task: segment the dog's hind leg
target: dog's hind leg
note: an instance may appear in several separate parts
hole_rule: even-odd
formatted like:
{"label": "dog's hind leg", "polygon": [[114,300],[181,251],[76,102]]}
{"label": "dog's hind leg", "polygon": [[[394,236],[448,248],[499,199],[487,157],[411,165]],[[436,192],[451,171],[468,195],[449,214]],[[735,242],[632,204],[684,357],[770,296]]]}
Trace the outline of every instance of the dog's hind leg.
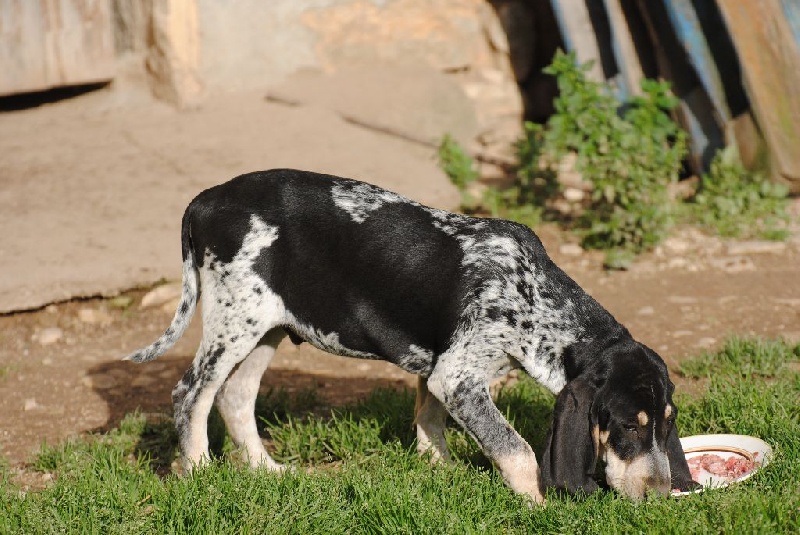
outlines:
{"label": "dog's hind leg", "polygon": [[418,377],[417,392],[415,407],[415,420],[417,435],[417,451],[422,455],[429,454],[431,462],[447,461],[451,458],[444,435],[447,411],[440,401],[428,391],[426,378]]}
{"label": "dog's hind leg", "polygon": [[241,361],[255,348],[258,338],[249,341],[243,340],[226,344],[219,340],[209,343],[205,336],[192,365],[172,392],[175,415],[175,423],[179,438],[183,467],[188,472],[209,460],[208,447],[208,417],[217,392],[233,369]]}
{"label": "dog's hind leg", "polygon": [[[260,307],[247,307],[246,302],[231,295],[223,287],[205,283],[203,306],[203,338],[192,366],[173,390],[173,401],[176,425],[183,457],[184,468],[189,472],[194,466],[208,461],[208,444],[207,427],[209,413],[219,390],[237,365],[249,356],[268,332],[275,327],[275,315],[269,313],[269,302]],[[258,351],[252,365],[260,368],[266,355]]]}
{"label": "dog's hind leg", "polygon": [[222,386],[216,396],[216,404],[224,420],[230,436],[237,446],[244,449],[244,453],[251,467],[263,466],[271,470],[282,470],[283,466],[275,462],[266,451],[258,433],[254,412],[256,399],[262,377],[272,358],[278,345],[285,335],[284,330],[276,328],[270,331],[259,341],[258,345],[233,371]]}

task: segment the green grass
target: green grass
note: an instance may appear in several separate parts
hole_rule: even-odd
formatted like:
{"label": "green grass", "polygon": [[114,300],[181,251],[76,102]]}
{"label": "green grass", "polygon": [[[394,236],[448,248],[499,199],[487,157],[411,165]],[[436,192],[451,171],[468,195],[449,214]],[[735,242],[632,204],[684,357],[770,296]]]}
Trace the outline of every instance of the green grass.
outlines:
{"label": "green grass", "polygon": [[744,376],[759,375],[765,377],[773,377],[790,362],[800,360],[800,344],[791,344],[782,340],[770,341],[757,338],[751,338],[731,337],[719,351],[712,353],[706,353],[683,363],[679,368],[682,375],[695,379],[714,376],[735,377],[739,375]]}
{"label": "green grass", "polygon": [[[242,468],[219,435],[216,439],[221,454],[212,464],[189,477],[159,476],[159,467],[168,466],[174,456],[174,433],[167,422],[149,423],[143,415],[130,415],[111,433],[44,448],[31,469],[54,473],[56,479],[45,489],[21,494],[0,462],[0,533],[615,533],[794,533],[800,531],[800,375],[790,363],[799,360],[800,347],[780,342],[734,339],[720,352],[685,363],[682,374],[703,379],[706,390],[695,398],[678,394],[681,434],[714,433],[752,434],[768,441],[775,450],[774,461],[748,481],[725,489],[681,498],[655,498],[636,504],[609,492],[578,500],[549,496],[547,508],[528,508],[523,500],[508,490],[471,440],[454,428],[447,433],[456,462],[433,468],[415,454],[412,424],[413,393],[379,389],[361,403],[321,413],[321,401],[309,391],[291,395],[273,391],[259,401],[258,412],[274,444],[275,456],[298,467],[297,471],[280,475]],[[552,410],[552,397],[527,378],[499,392],[498,405],[539,452]]]}
{"label": "green grass", "polygon": [[709,172],[702,177],[699,191],[687,202],[681,208],[683,219],[691,223],[695,223],[713,231],[720,236],[734,238],[758,238],[778,241],[784,240],[790,235],[787,224],[790,219],[787,210],[787,198],[789,190],[786,186],[768,181],[763,175],[746,170],[740,161],[735,145],[718,152],[713,160]]}
{"label": "green grass", "polygon": [[15,370],[16,366],[10,365],[4,365],[0,366],[0,381],[1,381],[5,379]]}

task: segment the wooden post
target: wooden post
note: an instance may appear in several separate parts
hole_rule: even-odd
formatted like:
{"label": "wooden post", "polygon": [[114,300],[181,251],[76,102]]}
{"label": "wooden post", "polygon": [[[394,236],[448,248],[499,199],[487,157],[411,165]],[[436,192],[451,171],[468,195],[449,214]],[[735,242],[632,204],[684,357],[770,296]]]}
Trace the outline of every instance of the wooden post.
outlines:
{"label": "wooden post", "polygon": [[753,110],[770,149],[773,168],[796,192],[800,190],[800,106],[800,50],[781,4],[773,0],[717,0],[720,9],[740,60],[745,87]]}

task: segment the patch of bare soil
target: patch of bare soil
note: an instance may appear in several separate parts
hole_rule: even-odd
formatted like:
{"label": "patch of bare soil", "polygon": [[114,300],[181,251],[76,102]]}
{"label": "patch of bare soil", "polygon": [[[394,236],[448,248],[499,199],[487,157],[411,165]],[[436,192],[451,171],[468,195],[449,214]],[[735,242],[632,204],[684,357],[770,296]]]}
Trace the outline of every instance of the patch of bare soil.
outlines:
{"label": "patch of bare soil", "polygon": [[[364,128],[342,117],[343,110],[325,109],[323,104],[288,106],[264,100],[263,92],[221,95],[184,114],[152,103],[128,103],[124,92],[97,92],[57,104],[0,114],[0,229],[0,310],[13,311],[77,295],[113,295],[116,291],[180,273],[178,224],[186,203],[202,189],[246,171],[279,167],[296,167],[364,179],[443,209],[456,203],[459,195],[438,170],[433,150]],[[155,362],[138,365],[119,359],[156,339],[169,324],[174,310],[139,307],[144,291],[131,291],[132,305],[125,307],[124,300],[96,299],[65,301],[31,312],[0,315],[0,456],[17,465],[31,458],[42,442],[55,443],[68,437],[116,427],[123,415],[133,410],[170,414],[170,391],[189,364],[199,342],[199,320],[170,353]],[[562,246],[568,237],[546,228],[539,233],[556,261],[640,339],[660,353],[674,371],[683,357],[719,346],[729,334],[800,338],[800,242],[731,244],[688,230],[681,231],[626,272],[603,272],[600,255]],[[389,364],[328,356],[306,345],[295,346],[285,341],[263,381],[263,388],[314,389],[331,406],[351,402],[379,386],[402,388],[413,386],[414,378]],[[361,109],[383,115],[384,92],[376,92]],[[420,120],[430,120],[431,108],[402,106]],[[795,222],[800,221],[800,204],[795,200]]]}
{"label": "patch of bare soil", "polygon": [[[170,413],[170,391],[189,365],[199,341],[200,323],[198,319],[174,349],[157,361],[140,365],[120,360],[124,355],[156,339],[171,320],[172,309],[139,307],[143,291],[126,292],[133,301],[123,309],[124,300],[88,299],[51,305],[41,310],[0,316],[0,454],[16,466],[30,459],[43,441],[52,444],[71,436],[104,431],[117,425],[125,414],[134,410]],[[682,358],[719,346],[731,334],[800,339],[800,249],[795,241],[765,251],[762,245],[752,245],[749,253],[720,241],[713,255],[706,254],[709,244],[681,233],[663,248],[640,259],[630,272],[609,272],[602,270],[600,256],[590,252],[570,256],[558,252],[563,236],[547,228],[541,236],[558,263],[641,340],[663,355],[674,375]],[[282,388],[291,392],[313,387],[330,406],[353,402],[377,387],[412,388],[413,377],[389,364],[327,355],[307,345],[295,346],[285,340],[262,382],[263,389]],[[679,382],[679,388],[690,387]]]}

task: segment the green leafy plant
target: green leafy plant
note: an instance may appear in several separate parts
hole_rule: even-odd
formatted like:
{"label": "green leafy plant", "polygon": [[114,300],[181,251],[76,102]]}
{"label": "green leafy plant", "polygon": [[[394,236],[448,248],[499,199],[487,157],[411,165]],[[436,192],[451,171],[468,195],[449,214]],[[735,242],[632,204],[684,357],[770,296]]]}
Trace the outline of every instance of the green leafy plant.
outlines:
{"label": "green leafy plant", "polygon": [[[545,72],[556,77],[561,95],[555,100],[555,112],[544,126],[527,123],[523,137],[515,145],[518,163],[511,186],[505,189],[489,188],[477,206],[494,215],[533,225],[543,216],[557,219],[580,234],[585,247],[609,250],[609,264],[622,265],[635,255],[655,245],[665,237],[673,220],[673,205],[668,194],[668,185],[677,179],[686,151],[686,136],[668,115],[677,103],[667,83],[648,80],[642,82],[642,95],[631,98],[622,107],[606,85],[589,80],[585,74],[591,64],[577,65],[574,55],[559,52]],[[547,206],[560,192],[556,169],[559,162],[569,153],[576,154],[575,168],[587,182],[593,183],[593,192],[581,215],[574,218],[559,217]],[[440,148],[442,167],[460,190],[475,179],[473,166],[460,159],[442,157]],[[445,156],[452,153],[452,140],[446,137],[442,145]],[[474,210],[476,200],[470,199]]]}
{"label": "green leafy plant", "polygon": [[[513,220],[533,227],[541,221],[544,206],[546,201],[558,192],[558,184],[552,171],[547,169],[524,169],[515,175],[513,181],[509,186],[500,188],[492,186],[485,188],[480,196],[476,196],[470,186],[477,181],[479,177],[474,160],[452,137],[446,134],[440,143],[438,150],[439,165],[461,194],[461,209],[468,213],[481,214]],[[541,151],[541,126],[530,123],[525,124],[527,135],[517,142],[515,148],[517,153],[527,160],[537,159]]]}
{"label": "green leafy plant", "polygon": [[[642,82],[642,94],[631,99],[621,108],[606,86],[588,79],[585,74],[590,64],[576,65],[574,55],[559,52],[545,72],[556,77],[560,93],[555,102],[555,113],[548,122],[544,131],[544,152],[551,162],[557,162],[569,152],[577,154],[575,168],[594,187],[589,204],[575,227],[582,236],[584,246],[611,250],[620,249],[636,254],[653,246],[665,237],[672,221],[672,206],[668,193],[668,184],[677,180],[686,151],[686,136],[672,120],[669,113],[678,102],[671,94],[667,83],[648,80]],[[534,162],[521,162],[529,167]]]}
{"label": "green leafy plant", "polygon": [[784,239],[789,235],[785,227],[788,217],[786,210],[786,201],[788,190],[785,186],[768,181],[761,175],[748,172],[741,163],[735,146],[730,146],[717,154],[712,162],[710,172],[702,177],[699,190],[690,203],[686,205],[690,221],[697,222],[715,231],[723,237],[746,238],[755,237],[776,240]]}
{"label": "green leafy plant", "polygon": [[[607,85],[589,80],[585,75],[591,64],[578,65],[573,54],[558,52],[553,61],[544,71],[556,78],[561,95],[554,101],[555,112],[544,126],[526,122],[524,134],[514,147],[518,163],[507,188],[487,187],[480,198],[475,198],[470,187],[478,178],[473,160],[449,136],[445,136],[439,150],[440,164],[461,193],[465,211],[510,219],[532,226],[544,219],[556,220],[581,235],[583,247],[606,250],[606,266],[623,269],[640,253],[652,247],[665,238],[676,219],[700,224],[725,237],[784,239],[788,236],[786,204],[787,188],[748,171],[742,166],[735,147],[728,147],[717,154],[696,195],[684,204],[670,198],[669,185],[677,180],[687,151],[686,135],[669,116],[677,103],[666,82],[643,80],[641,94],[620,105]],[[570,153],[575,156],[574,168],[593,188],[590,197],[576,214],[566,216],[552,209],[561,191],[556,169]]]}
{"label": "green leafy plant", "polygon": [[477,171],[473,160],[452,136],[445,134],[438,148],[438,159],[440,167],[459,191],[462,197],[461,203],[463,208],[468,209],[474,208],[477,201],[470,193],[468,187],[480,177]]}
{"label": "green leafy plant", "polygon": [[489,188],[484,194],[484,202],[494,217],[504,217],[532,227],[536,225],[545,217],[548,201],[560,193],[561,188],[553,169],[539,164],[544,146],[544,131],[541,125],[528,122],[524,125],[524,136],[513,145],[518,162],[528,162],[516,168],[511,185],[505,189]]}

